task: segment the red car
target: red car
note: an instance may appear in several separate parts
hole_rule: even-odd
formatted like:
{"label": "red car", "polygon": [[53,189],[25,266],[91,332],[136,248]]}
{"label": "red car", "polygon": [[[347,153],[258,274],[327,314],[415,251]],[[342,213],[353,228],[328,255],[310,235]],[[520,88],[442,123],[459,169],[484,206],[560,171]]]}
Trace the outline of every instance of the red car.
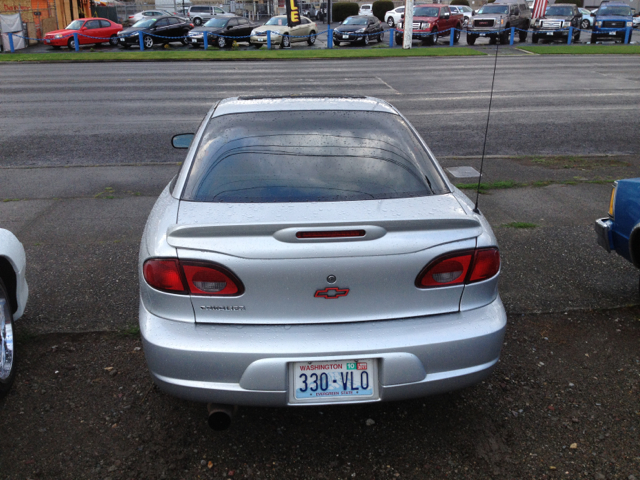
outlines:
{"label": "red car", "polygon": [[74,33],[78,33],[78,41],[80,45],[93,44],[109,43],[114,46],[118,44],[118,40],[117,33],[123,29],[122,25],[103,18],[84,18],[75,20],[68,25],[65,29],[48,32],[45,37],[44,41],[45,45],[49,45],[55,48],[59,48],[63,46],[67,46],[71,49],[75,49]]}
{"label": "red car", "polygon": [[[415,5],[413,15],[413,40],[421,40],[423,44],[433,45],[437,43],[437,38],[441,36],[450,36],[452,28],[455,28],[453,43],[458,43],[464,20],[464,15],[451,12],[448,5],[434,4],[420,5]],[[404,35],[404,15],[402,15],[402,22],[396,27],[396,42],[401,46]]]}

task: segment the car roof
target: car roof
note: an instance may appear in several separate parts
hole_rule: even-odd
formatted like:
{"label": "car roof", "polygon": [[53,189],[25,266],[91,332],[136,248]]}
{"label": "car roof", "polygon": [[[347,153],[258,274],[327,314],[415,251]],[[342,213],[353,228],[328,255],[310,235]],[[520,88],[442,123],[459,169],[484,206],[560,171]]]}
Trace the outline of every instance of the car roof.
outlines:
{"label": "car roof", "polygon": [[293,95],[289,96],[250,96],[232,97],[220,101],[212,116],[213,117],[236,113],[244,113],[273,111],[314,110],[319,111],[323,110],[366,111],[373,111],[398,114],[397,110],[385,101],[374,97],[360,96],[311,95],[307,96],[301,95]]}
{"label": "car roof", "polygon": [[[432,3],[430,4],[416,4],[415,7],[439,7],[444,5],[442,4],[436,4]],[[449,5],[445,5],[443,6],[447,6]]]}

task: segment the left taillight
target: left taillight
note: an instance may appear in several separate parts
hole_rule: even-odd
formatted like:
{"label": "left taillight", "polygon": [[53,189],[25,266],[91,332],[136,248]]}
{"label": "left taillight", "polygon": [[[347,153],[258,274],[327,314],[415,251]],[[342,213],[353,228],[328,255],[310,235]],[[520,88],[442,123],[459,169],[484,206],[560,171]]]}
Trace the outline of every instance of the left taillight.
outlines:
{"label": "left taillight", "polygon": [[429,263],[419,274],[415,282],[416,287],[423,289],[474,283],[491,278],[499,272],[500,266],[499,250],[494,247],[457,252],[441,256]]}
{"label": "left taillight", "polygon": [[176,294],[187,294],[203,296],[238,296],[245,292],[242,282],[229,270],[219,265],[207,262],[189,261],[181,261],[177,259],[148,259],[143,266],[143,274],[146,282],[155,289]]}

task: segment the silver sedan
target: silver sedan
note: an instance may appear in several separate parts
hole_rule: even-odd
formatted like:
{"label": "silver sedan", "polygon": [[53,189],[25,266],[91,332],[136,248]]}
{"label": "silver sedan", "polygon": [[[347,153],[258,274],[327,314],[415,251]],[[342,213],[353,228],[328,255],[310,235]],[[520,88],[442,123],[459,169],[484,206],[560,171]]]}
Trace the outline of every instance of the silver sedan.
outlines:
{"label": "silver sedan", "polygon": [[224,100],[213,106],[195,134],[178,135],[172,140],[175,147],[190,148],[180,172],[163,191],[148,218],[140,249],[140,324],[148,366],[157,385],[171,395],[212,404],[209,412],[218,412],[226,405],[291,406],[384,401],[414,398],[470,386],[487,377],[498,362],[507,319],[497,290],[500,262],[496,239],[487,221],[468,198],[450,183],[432,153],[408,121],[389,103],[372,97],[239,97]]}

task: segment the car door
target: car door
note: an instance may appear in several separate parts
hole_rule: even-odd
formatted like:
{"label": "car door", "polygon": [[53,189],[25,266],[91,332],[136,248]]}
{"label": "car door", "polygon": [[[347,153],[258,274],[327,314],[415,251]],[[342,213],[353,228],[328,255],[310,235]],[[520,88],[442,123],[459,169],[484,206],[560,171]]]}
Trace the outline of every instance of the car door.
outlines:
{"label": "car door", "polygon": [[173,17],[167,19],[169,23],[171,35],[168,36],[177,37],[184,37],[189,30],[185,28],[186,24],[178,19]]}
{"label": "car door", "polygon": [[85,29],[79,37],[79,44],[93,44],[101,41],[90,37],[100,37],[100,31],[101,27],[100,24],[100,20],[90,20],[85,23],[84,27]]}
{"label": "car door", "polygon": [[222,33],[225,37],[235,37],[237,36],[238,26],[238,19],[236,18],[231,18],[227,23],[227,25]]}
{"label": "car door", "polygon": [[[249,21],[245,18],[239,18],[238,21],[238,25],[237,32],[235,36],[238,37],[244,37],[249,36],[252,29],[252,26]],[[245,41],[249,39],[247,39],[242,38],[239,40]]]}
{"label": "car door", "polygon": [[156,22],[152,28],[152,33],[158,37],[154,37],[154,41],[159,42],[166,41],[166,39],[160,37],[169,37],[170,31],[169,23],[167,18],[161,18]]}

